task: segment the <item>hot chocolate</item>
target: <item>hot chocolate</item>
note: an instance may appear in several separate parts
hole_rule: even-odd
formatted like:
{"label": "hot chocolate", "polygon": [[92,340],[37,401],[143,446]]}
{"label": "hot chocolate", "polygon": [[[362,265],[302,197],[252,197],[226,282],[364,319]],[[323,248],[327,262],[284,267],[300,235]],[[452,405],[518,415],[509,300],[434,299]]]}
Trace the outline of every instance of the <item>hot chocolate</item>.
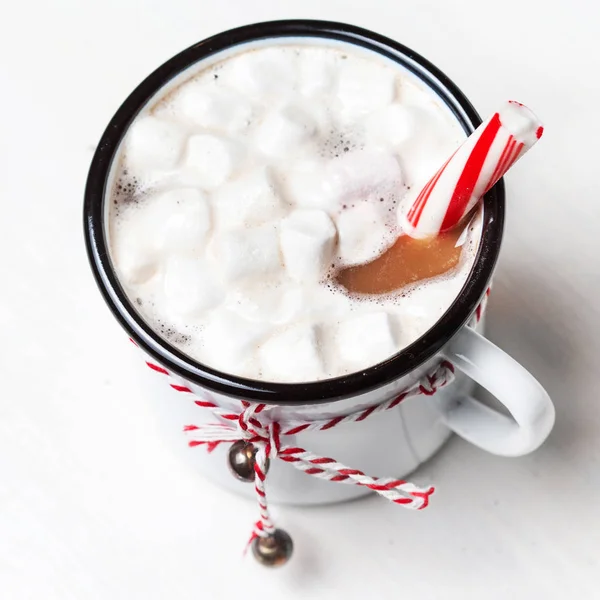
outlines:
{"label": "hot chocolate", "polygon": [[392,245],[399,260],[416,261],[402,252],[396,211],[408,191],[423,185],[466,135],[446,106],[408,71],[376,54],[343,44],[282,44],[249,48],[192,69],[151,101],[132,123],[121,145],[118,165],[113,169],[109,224],[111,256],[124,291],[144,318],[173,345],[203,364],[232,374],[269,381],[295,382],[319,380],[358,371],[389,358],[431,328],[459,294],[474,260],[481,227],[478,214],[465,229],[422,244],[428,263],[400,281],[390,260],[378,263],[377,258]]}

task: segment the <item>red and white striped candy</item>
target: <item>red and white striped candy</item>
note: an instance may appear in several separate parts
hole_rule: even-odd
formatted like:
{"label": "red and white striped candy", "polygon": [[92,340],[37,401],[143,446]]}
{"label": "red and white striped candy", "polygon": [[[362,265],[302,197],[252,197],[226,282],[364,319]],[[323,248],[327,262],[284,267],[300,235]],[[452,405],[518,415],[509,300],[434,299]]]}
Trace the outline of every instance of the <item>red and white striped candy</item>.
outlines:
{"label": "red and white striped candy", "polygon": [[482,196],[507,172],[510,167],[536,143],[543,133],[543,128],[539,120],[526,106],[514,101],[510,101],[479,126],[435,174],[414,200],[403,206],[399,215],[401,228],[408,236],[419,238],[431,236],[454,228],[471,210]]}

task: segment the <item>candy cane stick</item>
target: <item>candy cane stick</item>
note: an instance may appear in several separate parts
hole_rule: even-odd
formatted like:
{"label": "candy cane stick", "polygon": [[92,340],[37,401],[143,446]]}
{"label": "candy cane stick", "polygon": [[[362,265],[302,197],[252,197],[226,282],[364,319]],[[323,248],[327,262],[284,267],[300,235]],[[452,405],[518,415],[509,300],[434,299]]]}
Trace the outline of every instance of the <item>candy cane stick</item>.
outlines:
{"label": "candy cane stick", "polygon": [[536,143],[543,133],[543,128],[537,117],[521,103],[509,101],[474,131],[429,181],[414,200],[410,199],[399,208],[399,223],[404,233],[416,238],[428,237],[454,228],[471,210],[482,196],[507,172],[510,167]]}

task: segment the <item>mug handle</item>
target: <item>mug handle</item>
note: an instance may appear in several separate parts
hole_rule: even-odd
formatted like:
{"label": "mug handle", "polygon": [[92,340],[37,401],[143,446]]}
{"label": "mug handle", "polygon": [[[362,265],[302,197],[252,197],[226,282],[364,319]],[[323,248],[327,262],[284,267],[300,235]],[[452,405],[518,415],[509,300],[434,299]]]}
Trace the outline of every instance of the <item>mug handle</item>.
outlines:
{"label": "mug handle", "polygon": [[509,412],[512,418],[490,408],[469,396],[463,396],[444,403],[437,401],[436,407],[440,411],[447,426],[464,439],[487,451],[500,456],[515,457],[530,453],[540,446],[550,433],[555,420],[555,411],[551,399],[537,380],[521,365],[497,346],[468,326],[463,328],[442,352],[453,365],[492,394]]}

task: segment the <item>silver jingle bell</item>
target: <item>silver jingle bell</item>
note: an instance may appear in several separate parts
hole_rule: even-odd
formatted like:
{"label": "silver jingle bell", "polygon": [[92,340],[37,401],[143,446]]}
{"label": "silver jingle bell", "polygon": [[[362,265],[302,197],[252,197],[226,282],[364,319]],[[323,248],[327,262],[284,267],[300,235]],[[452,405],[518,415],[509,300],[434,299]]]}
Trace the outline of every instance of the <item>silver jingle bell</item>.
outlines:
{"label": "silver jingle bell", "polygon": [[281,566],[288,562],[293,552],[293,541],[289,534],[281,529],[276,529],[273,534],[263,537],[258,537],[253,540],[252,545],[252,552],[255,558],[262,566],[275,567]]}
{"label": "silver jingle bell", "polygon": [[[256,448],[252,443],[240,440],[231,445],[228,455],[228,461],[229,467],[234,476],[241,481],[248,482],[253,482],[255,478],[255,462]],[[267,458],[265,466],[265,474],[268,470],[269,466],[269,459]]]}

